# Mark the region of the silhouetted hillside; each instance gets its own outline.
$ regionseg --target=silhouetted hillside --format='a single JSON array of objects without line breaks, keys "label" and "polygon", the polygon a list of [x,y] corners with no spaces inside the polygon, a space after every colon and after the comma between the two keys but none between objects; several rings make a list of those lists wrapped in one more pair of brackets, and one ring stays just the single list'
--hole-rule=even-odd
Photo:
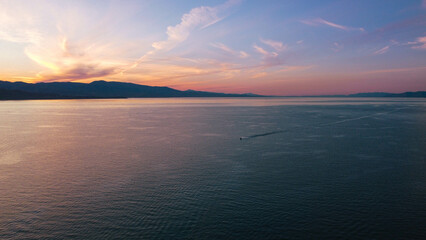
[{"label": "silhouetted hillside", "polygon": [[95,81],[88,84],[84,83],[64,82],[40,83],[30,84],[32,83],[0,81],[0,89],[4,89],[0,93],[0,99],[46,99],[91,98],[133,98],[156,97],[254,97],[260,95],[246,94],[230,94],[196,91],[190,90],[186,91],[182,91],[166,87],[155,87],[130,83],[118,82]]},{"label": "silhouetted hillside", "polygon": [[59,97],[57,96],[45,94],[34,93],[17,90],[13,90],[3,89],[0,88],[0,100],[5,100],[24,99],[51,99]]},{"label": "silhouetted hillside", "polygon": [[45,93],[30,92],[18,90],[1,89],[0,87],[0,100],[27,100],[48,99],[86,99],[101,98],[103,97],[82,96],[70,96],[53,94]]}]

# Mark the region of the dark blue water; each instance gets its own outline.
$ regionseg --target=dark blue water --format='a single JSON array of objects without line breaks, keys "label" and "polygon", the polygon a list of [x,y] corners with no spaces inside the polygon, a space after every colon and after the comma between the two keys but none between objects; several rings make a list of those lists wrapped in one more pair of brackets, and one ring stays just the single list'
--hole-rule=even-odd
[{"label": "dark blue water", "polygon": [[0,239],[337,239],[426,239],[426,101],[421,99],[349,99],[291,98],[287,99],[138,99],[116,100],[12,101],[0,102]]}]

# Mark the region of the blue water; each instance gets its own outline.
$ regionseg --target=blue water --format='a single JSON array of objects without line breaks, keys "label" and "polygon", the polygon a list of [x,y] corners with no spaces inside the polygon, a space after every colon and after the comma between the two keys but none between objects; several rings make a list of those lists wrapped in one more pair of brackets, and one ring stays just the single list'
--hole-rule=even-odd
[{"label": "blue water", "polygon": [[426,239],[426,101],[422,99],[255,98],[251,99],[194,99],[151,99],[8,101],[0,102],[0,239],[337,239]]}]

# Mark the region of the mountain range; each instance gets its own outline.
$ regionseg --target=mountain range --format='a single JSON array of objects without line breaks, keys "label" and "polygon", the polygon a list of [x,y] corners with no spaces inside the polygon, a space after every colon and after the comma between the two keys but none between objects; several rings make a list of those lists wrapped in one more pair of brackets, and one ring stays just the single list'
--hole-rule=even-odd
[{"label": "mountain range", "polygon": [[[132,83],[120,82],[109,82],[100,80],[89,83],[63,82],[39,83],[9,82],[7,81],[0,81],[0,100],[15,100],[38,99],[80,99],[103,98],[146,98],[169,97],[265,97],[265,96],[248,93],[242,94],[232,94],[198,91],[190,90],[182,91],[167,87],[162,87],[142,85]],[[426,97],[426,91],[418,91],[416,92],[392,93],[379,92],[363,93],[344,95],[310,96],[313,97],[418,97],[422,98]]]},{"label": "mountain range", "polygon": [[249,94],[230,94],[190,90],[182,91],[167,87],[162,87],[150,86],[121,82],[109,82],[101,80],[88,83],[62,82],[40,83],[32,83],[16,82],[0,81],[0,100],[42,99],[61,99],[104,98],[145,98],[168,97],[258,97],[261,95]]}]

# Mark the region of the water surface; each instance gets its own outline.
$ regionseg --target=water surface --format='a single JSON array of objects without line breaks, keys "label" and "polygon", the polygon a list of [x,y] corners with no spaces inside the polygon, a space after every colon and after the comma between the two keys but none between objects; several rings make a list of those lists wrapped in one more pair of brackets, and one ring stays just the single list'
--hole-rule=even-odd
[{"label": "water surface", "polygon": [[227,98],[157,99],[0,101],[0,239],[269,239],[344,238],[363,239],[424,239],[426,235],[424,220],[426,215],[426,101],[421,99],[361,98]]}]

